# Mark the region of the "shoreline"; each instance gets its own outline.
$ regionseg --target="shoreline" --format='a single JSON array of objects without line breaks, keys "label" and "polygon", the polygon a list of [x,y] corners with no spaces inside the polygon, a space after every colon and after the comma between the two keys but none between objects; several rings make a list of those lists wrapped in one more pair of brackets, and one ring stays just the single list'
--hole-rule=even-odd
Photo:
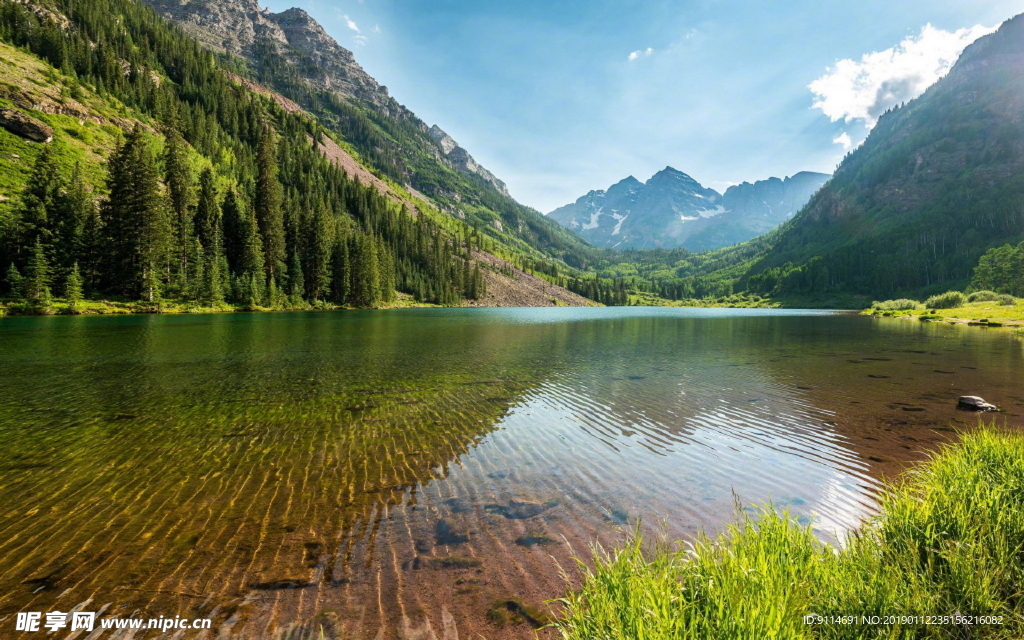
[{"label": "shoreline", "polygon": [[887,482],[881,495],[879,514],[865,521],[854,535],[838,546],[823,543],[814,536],[814,527],[768,505],[751,512],[739,511],[737,522],[716,536],[701,534],[690,543],[646,542],[638,529],[617,548],[592,547],[591,562],[580,561],[577,575],[582,584],[557,600],[562,612],[550,626],[565,640],[584,640],[594,637],[621,640],[643,636],[657,640],[686,637],[813,637],[808,628],[828,628],[828,637],[857,639],[893,631],[934,632],[927,637],[954,638],[962,625],[991,626],[977,637],[1015,637],[1020,628],[1020,559],[1013,551],[1020,543],[1020,494],[1011,490],[1024,468],[1024,439],[1019,432],[981,423],[978,429],[963,433],[957,442],[939,448],[902,479]]},{"label": "shoreline", "polygon": [[879,319],[914,320],[921,322],[1002,329],[1019,330],[1024,329],[1024,308],[1018,307],[1009,307],[1004,310],[990,307],[963,307],[951,309],[929,310],[883,311],[876,309],[867,309],[860,311],[862,315]]}]

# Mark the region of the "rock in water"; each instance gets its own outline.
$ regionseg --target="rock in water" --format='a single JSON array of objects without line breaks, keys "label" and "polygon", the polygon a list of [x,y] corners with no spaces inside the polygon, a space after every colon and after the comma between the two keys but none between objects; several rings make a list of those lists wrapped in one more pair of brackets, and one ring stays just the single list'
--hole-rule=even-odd
[{"label": "rock in water", "polygon": [[958,408],[960,409],[974,411],[996,411],[999,409],[994,405],[987,402],[982,398],[977,396],[961,396],[958,401]]},{"label": "rock in water", "polygon": [[53,139],[53,129],[47,125],[15,109],[3,108],[0,111],[0,126],[17,135],[36,142],[47,143]]}]

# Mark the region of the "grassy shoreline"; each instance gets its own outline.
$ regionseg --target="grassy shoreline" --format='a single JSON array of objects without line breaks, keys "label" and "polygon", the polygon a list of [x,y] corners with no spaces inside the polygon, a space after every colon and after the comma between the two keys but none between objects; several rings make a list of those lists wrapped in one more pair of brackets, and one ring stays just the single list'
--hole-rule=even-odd
[{"label": "grassy shoreline", "polygon": [[909,320],[978,326],[986,326],[994,328],[1003,327],[1019,329],[1024,327],[1024,299],[1018,299],[1014,305],[997,305],[990,302],[974,302],[948,309],[924,309],[884,310],[873,308],[865,309],[862,313],[876,317],[888,317]]},{"label": "grassy shoreline", "polygon": [[951,291],[933,296],[922,302],[911,299],[903,299],[876,301],[870,307],[861,312],[867,315],[952,324],[962,324],[997,328],[1002,327],[1014,328],[1019,334],[1024,326],[1024,299],[992,291],[983,290],[969,293]]},{"label": "grassy shoreline", "polygon": [[[158,314],[201,314],[335,310],[352,310],[356,308],[324,303],[318,305],[302,304],[277,308],[259,307],[253,308],[242,305],[226,303],[211,306],[193,302],[166,300],[152,303],[135,301],[81,300],[73,309],[66,300],[55,299],[47,308],[34,307],[25,301],[8,301],[0,302],[0,317],[72,315],[135,315]],[[432,308],[441,306],[436,304],[417,302],[409,295],[399,293],[394,302],[374,307],[374,309]]]},{"label": "grassy shoreline", "polygon": [[[553,625],[564,640],[633,640],[803,638],[1020,638],[1024,633],[1024,436],[987,427],[965,435],[958,444],[943,447],[927,462],[912,470],[880,496],[880,513],[838,547],[820,543],[810,528],[768,508],[756,517],[746,516],[717,537],[703,536],[691,544],[649,548],[638,534],[617,551],[594,550],[594,570],[580,563],[584,587],[561,600],[565,614]],[[970,624],[941,617],[954,615],[1001,617],[1001,624]],[[885,616],[909,617],[888,625]]]}]

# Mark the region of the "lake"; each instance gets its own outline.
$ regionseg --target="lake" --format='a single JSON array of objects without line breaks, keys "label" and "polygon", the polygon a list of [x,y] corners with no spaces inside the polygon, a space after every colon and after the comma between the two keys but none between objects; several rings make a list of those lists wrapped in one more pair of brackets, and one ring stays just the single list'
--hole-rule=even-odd
[{"label": "lake", "polygon": [[823,539],[834,541],[872,512],[881,482],[979,418],[955,409],[958,395],[977,394],[1005,409],[993,418],[1014,427],[1024,426],[1024,342],[1004,331],[819,312],[717,309],[569,308],[565,309],[459,309],[182,316],[7,318],[0,320],[0,443],[0,625],[12,625],[15,612],[73,609],[124,615],[210,617],[225,638],[322,638],[533,638],[531,607],[561,595],[575,576],[574,557],[589,558],[591,542],[613,545],[636,527],[677,540],[736,521],[737,510],[769,503],[813,524]]}]

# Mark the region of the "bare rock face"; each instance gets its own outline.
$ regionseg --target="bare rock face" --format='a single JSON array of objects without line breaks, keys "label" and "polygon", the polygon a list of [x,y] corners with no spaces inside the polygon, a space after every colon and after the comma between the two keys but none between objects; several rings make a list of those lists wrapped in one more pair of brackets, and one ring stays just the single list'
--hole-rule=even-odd
[{"label": "bare rock face", "polygon": [[464,173],[477,175],[501,193],[508,196],[507,186],[493,174],[481,165],[448,134],[435,124],[429,131],[430,136],[436,141],[444,155],[454,168]]},{"label": "bare rock face", "polygon": [[54,129],[18,110],[9,108],[1,108],[0,113],[0,126],[14,134],[38,143],[47,143],[53,140]]},{"label": "bare rock face", "polygon": [[341,46],[303,9],[293,8],[277,14],[261,8],[257,0],[144,0],[161,15],[177,24],[192,36],[211,49],[236,55],[256,63],[266,46],[299,71],[303,78],[315,88],[330,91],[365,104],[398,118],[414,116],[388,94],[387,88],[382,86],[361,68],[350,51]]},{"label": "bare rock face", "polygon": [[362,69],[351,51],[341,46],[304,10],[296,7],[276,14],[261,8],[258,0],[143,0],[161,15],[177,24],[193,37],[209,48],[242,57],[256,64],[267,55],[267,47],[292,67],[315,89],[333,92],[360,105],[410,124],[434,139],[441,149],[436,158],[463,173],[478,176],[502,194],[509,196],[506,185],[480,164],[443,131],[436,126],[428,131],[426,124],[388,94],[388,90]]}]

